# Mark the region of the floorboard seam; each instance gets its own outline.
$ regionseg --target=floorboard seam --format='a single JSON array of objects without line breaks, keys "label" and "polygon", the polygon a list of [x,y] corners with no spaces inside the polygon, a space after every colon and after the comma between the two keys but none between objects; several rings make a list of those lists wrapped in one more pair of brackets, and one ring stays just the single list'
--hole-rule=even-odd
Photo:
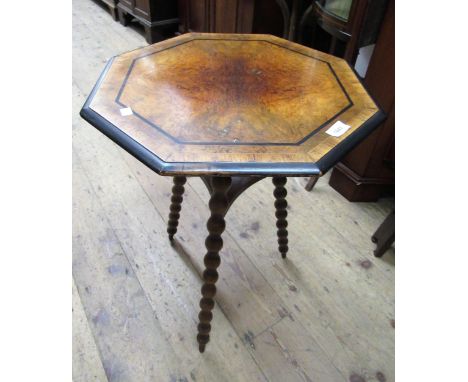
[{"label": "floorboard seam", "polygon": [[[124,249],[115,231],[115,229],[110,220],[106,211],[103,207],[99,197],[88,175],[86,170],[81,165],[81,160],[79,154],[73,149],[77,158],[78,158],[79,164],[91,188],[95,198],[100,207],[103,214],[109,227],[112,231],[112,233],[117,242],[119,247],[127,260],[128,264],[132,271],[143,293],[145,299],[152,313],[153,320],[154,320],[156,325],[161,329],[161,333],[165,332],[156,317],[156,313],[153,307],[145,289],[144,289],[138,276],[134,269],[126,251]],[[171,343],[167,341],[168,345],[172,350],[174,354],[177,354]]]},{"label": "floorboard seam", "polygon": [[103,360],[103,356],[100,348],[96,339],[96,336],[94,332],[89,324],[90,320],[88,316],[87,310],[85,309],[85,305],[83,304],[80,290],[73,275],[72,274],[72,278],[74,283],[77,290],[77,293],[86,318],[86,324],[92,336],[93,340],[94,343],[99,356],[99,360],[104,371],[106,376],[107,381],[109,381],[109,378],[107,374],[106,368],[104,367]]}]

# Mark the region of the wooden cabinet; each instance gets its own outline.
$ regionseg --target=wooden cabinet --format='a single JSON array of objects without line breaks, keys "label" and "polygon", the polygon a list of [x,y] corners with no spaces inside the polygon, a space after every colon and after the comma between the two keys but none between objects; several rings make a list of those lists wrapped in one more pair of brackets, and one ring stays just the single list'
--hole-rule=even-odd
[{"label": "wooden cabinet", "polygon": [[291,24],[291,19],[296,17],[295,9],[301,0],[207,0],[203,1],[195,0],[178,0],[179,14],[180,21],[179,28],[179,33],[186,33],[191,31],[200,32],[225,33],[265,33],[274,35],[285,38],[289,38],[289,27]]},{"label": "wooden cabinet", "polygon": [[384,194],[394,192],[395,135],[395,117],[394,113],[395,93],[395,87],[394,72],[395,68],[394,55],[394,1],[390,1],[386,13],[366,75],[363,81],[369,92],[387,114],[387,118],[378,129],[339,162],[335,167],[331,175],[329,184],[350,201],[375,201]]},{"label": "wooden cabinet", "polygon": [[147,42],[151,44],[168,37],[164,32],[175,31],[178,23],[177,10],[177,4],[175,1],[155,0],[119,0],[118,7],[119,20],[123,25],[127,25],[130,18],[134,17],[145,28],[145,35]]}]

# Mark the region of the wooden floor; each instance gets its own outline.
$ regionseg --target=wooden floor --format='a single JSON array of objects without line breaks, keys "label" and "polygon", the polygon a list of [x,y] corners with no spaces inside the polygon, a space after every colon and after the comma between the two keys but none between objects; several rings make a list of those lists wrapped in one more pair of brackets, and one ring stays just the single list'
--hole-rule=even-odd
[{"label": "wooden floor", "polygon": [[394,249],[390,250],[382,259],[373,258],[370,236],[392,208],[394,200],[382,200],[377,203],[350,203],[328,186],[328,177],[321,178],[311,194],[303,190],[307,179],[289,178],[288,185],[290,248],[288,259],[282,261],[276,247],[276,232],[271,180],[266,179],[253,186],[238,199],[228,214],[211,340],[204,355],[200,354],[195,340],[206,230],[208,193],[199,179],[189,179],[175,246],[171,248],[166,235],[166,224],[172,179],[157,176],[81,119],[78,112],[108,58],[119,53],[146,45],[141,33],[132,27],[125,28],[112,20],[105,8],[90,0],[73,0],[73,347],[73,381],[217,381],[394,381]]}]

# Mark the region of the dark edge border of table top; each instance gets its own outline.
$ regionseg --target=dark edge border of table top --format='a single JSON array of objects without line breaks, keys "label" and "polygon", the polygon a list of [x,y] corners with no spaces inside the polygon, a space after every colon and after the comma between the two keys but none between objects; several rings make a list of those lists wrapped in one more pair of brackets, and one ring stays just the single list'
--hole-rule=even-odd
[{"label": "dark edge border of table top", "polygon": [[354,132],[337,145],[320,159],[316,163],[322,174],[326,173],[331,168],[342,158],[361,142],[364,139],[381,124],[386,117],[386,115],[380,109]]},{"label": "dark edge border of table top", "polygon": [[166,162],[150,151],[93,110],[89,106],[116,57],[112,57],[108,62],[84,104],[80,112],[81,117],[141,162],[160,175],[179,175],[196,176],[203,175],[236,176],[316,176],[320,176],[325,173],[348,152],[354,148],[358,143],[375,129],[385,118],[385,114],[380,110],[371,117],[357,130],[336,146],[316,163],[293,162],[289,163],[267,163],[247,162],[243,163],[231,162]]},{"label": "dark edge border of table top", "polygon": [[354,67],[349,64],[349,62],[345,61],[348,66],[352,71],[359,82],[368,95],[377,107],[379,110],[354,132],[320,159],[317,164],[323,175],[338,162],[343,157],[348,153],[370,134],[387,118],[387,114],[382,109],[380,105],[376,100],[369,92],[363,80]]}]

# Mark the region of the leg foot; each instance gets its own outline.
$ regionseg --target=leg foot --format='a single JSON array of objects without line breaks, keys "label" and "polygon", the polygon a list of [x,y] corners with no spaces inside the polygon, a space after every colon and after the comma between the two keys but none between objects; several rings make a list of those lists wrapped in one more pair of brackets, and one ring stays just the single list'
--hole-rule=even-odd
[{"label": "leg foot", "polygon": [[275,186],[274,194],[275,198],[275,203],[276,213],[275,213],[277,220],[276,224],[277,228],[278,244],[279,253],[280,251],[282,258],[286,258],[286,255],[288,251],[288,236],[287,225],[288,227],[287,218],[287,199],[286,201],[287,191],[284,186],[287,181],[286,177],[273,177],[273,183]]},{"label": "leg foot", "polygon": [[178,223],[180,217],[181,205],[183,200],[184,186],[186,182],[186,177],[180,176],[174,176],[173,179],[174,186],[172,188],[172,193],[170,209],[168,224],[167,232],[169,236],[169,240],[172,241],[174,236],[177,231]]},{"label": "leg foot", "polygon": [[306,190],[310,192],[314,187],[317,182],[319,177],[317,176],[311,176],[306,186],[305,187]]},{"label": "leg foot", "polygon": [[202,354],[210,338],[209,334],[211,330],[212,311],[214,307],[214,297],[216,293],[216,288],[215,284],[218,278],[218,274],[217,269],[220,264],[220,259],[219,252],[224,244],[221,236],[225,228],[224,216],[229,207],[228,200],[226,194],[231,184],[231,177],[212,177],[212,191],[209,206],[211,215],[207,223],[208,235],[205,242],[207,252],[204,258],[204,263],[206,268],[203,274],[204,283],[201,289],[202,297],[200,301],[200,308],[197,340],[199,344],[199,350]]}]

